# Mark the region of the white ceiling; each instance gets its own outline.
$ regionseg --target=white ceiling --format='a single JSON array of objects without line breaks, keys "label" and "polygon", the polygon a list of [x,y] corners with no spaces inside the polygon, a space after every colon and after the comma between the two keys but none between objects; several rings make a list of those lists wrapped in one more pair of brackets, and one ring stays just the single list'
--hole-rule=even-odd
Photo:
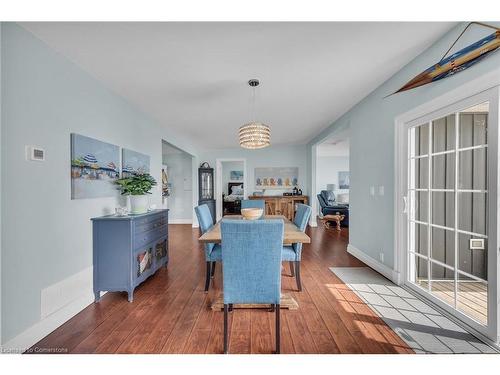
[{"label": "white ceiling", "polygon": [[184,154],[188,155],[189,154],[182,150],[163,140],[162,141],[162,155],[164,156],[178,154]]},{"label": "white ceiling", "polygon": [[272,127],[272,144],[299,144],[307,142],[433,43],[452,27],[453,23],[233,23],[116,23],[21,23],[21,25],[155,119],[162,125],[192,139],[195,144],[209,148],[238,147],[237,132],[239,126],[251,120],[251,90],[247,85],[248,78],[260,78],[261,84],[257,90],[257,119]]},{"label": "white ceiling", "polygon": [[332,135],[326,139],[319,145],[317,147],[317,156],[322,157],[340,156],[344,157],[349,156],[350,145],[349,138],[349,130],[345,130],[343,131]]}]

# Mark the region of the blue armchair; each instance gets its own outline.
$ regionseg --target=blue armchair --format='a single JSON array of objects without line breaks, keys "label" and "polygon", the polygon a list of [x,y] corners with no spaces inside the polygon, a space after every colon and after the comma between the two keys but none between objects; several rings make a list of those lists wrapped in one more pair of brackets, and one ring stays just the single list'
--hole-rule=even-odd
[{"label": "blue armchair", "polygon": [[[210,284],[210,279],[214,277],[215,269],[217,261],[221,261],[222,257],[221,247],[219,244],[211,243],[205,243],[204,246],[206,265],[206,273],[205,292],[209,292],[208,291]],[[197,216],[201,232],[203,234],[213,227],[213,219],[208,205],[204,204],[199,206],[195,207],[195,211]]]},{"label": "blue armchair", "polygon": [[282,247],[284,231],[284,221],[279,219],[250,221],[223,219],[221,225],[223,276],[224,328],[224,353],[228,353],[228,311],[232,310],[233,304],[271,304],[276,314],[276,353],[280,353],[280,311]]},{"label": "blue armchair", "polygon": [[248,208],[259,208],[263,209],[263,213],[261,217],[262,218],[264,217],[265,213],[265,201],[263,200],[252,200],[246,199],[248,200],[242,200],[241,203],[241,209]]},{"label": "blue armchair", "polygon": [[[283,246],[282,253],[282,260],[289,262],[291,271],[291,275],[296,277],[296,281],[298,290],[302,292],[302,288],[300,276],[300,265],[301,259],[302,243],[296,243],[287,246]],[[303,204],[298,204],[294,222],[300,230],[304,232],[306,228],[311,215],[312,211],[311,207]]]},{"label": "blue armchair", "polygon": [[341,222],[341,226],[349,227],[349,204],[336,203],[335,194],[331,191],[323,190],[317,195],[321,209],[322,215],[333,215],[339,213],[345,216],[344,220]]}]

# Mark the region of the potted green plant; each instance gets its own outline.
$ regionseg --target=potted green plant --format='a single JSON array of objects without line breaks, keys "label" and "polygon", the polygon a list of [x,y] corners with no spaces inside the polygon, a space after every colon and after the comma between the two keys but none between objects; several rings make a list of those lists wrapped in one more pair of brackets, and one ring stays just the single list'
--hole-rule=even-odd
[{"label": "potted green plant", "polygon": [[155,179],[150,174],[144,173],[146,174],[137,174],[129,177],[125,177],[117,180],[114,182],[118,185],[122,195],[127,195],[130,197],[131,213],[134,214],[139,214],[146,213],[148,209],[148,198],[147,194],[151,194],[152,187],[157,184]]}]

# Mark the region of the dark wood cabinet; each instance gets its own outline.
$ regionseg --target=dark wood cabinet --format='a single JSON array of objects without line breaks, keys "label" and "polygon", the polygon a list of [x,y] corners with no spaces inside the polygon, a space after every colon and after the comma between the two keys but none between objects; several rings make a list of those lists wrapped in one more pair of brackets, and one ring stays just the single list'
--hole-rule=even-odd
[{"label": "dark wood cabinet", "polygon": [[237,214],[238,216],[241,212],[241,202],[240,200],[237,200],[233,201],[224,201],[223,204],[223,214],[226,215]]},{"label": "dark wood cabinet", "polygon": [[198,205],[207,204],[211,213],[215,225],[216,215],[215,209],[214,188],[214,169],[209,167],[200,167],[198,170],[199,199]]}]

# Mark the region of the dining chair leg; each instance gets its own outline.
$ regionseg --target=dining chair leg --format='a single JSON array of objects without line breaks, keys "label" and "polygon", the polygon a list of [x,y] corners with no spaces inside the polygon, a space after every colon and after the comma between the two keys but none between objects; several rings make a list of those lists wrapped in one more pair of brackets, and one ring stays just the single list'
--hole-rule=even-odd
[{"label": "dining chair leg", "polygon": [[300,274],[300,261],[295,261],[295,273],[297,285],[298,291],[302,291],[302,288]]},{"label": "dining chair leg", "polygon": [[276,329],[276,354],[280,354],[280,331],[281,333],[280,326],[280,304],[276,304],[275,306],[276,322],[275,331]]},{"label": "dining chair leg", "polygon": [[211,278],[213,279],[215,274],[216,262],[214,262],[216,261],[212,262],[211,274]]},{"label": "dining chair leg", "polygon": [[294,263],[295,262],[291,261],[289,263],[291,275],[291,277],[294,277],[295,276],[294,267]]},{"label": "dining chair leg", "polygon": [[224,304],[224,354],[228,354],[228,304]]},{"label": "dining chair leg", "polygon": [[211,266],[211,262],[207,261],[206,264],[206,276],[205,289],[205,293],[208,293],[209,288],[210,284]]}]

